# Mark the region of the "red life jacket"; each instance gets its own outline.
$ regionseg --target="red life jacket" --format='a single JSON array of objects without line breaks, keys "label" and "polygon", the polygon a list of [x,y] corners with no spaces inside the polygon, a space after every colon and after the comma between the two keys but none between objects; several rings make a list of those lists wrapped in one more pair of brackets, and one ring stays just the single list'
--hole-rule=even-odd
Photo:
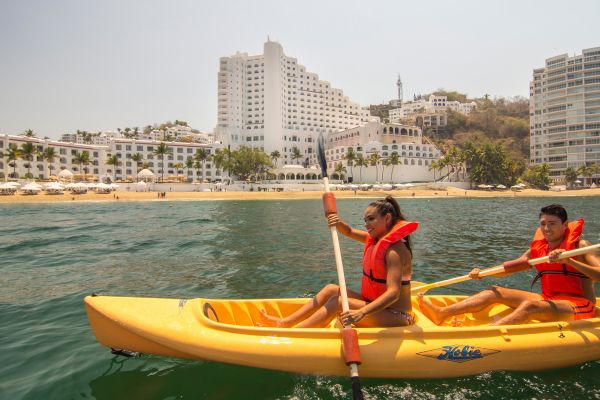
[{"label": "red life jacket", "polygon": [[[584,297],[581,278],[586,276],[570,266],[560,263],[543,263],[535,266],[539,274],[534,278],[532,285],[541,277],[542,294],[549,296],[553,296],[559,294],[566,294],[578,297]],[[584,223],[584,219],[580,220],[569,222],[562,243],[557,247],[567,251],[577,249]],[[549,246],[542,233],[538,227],[530,247],[531,258],[537,258],[547,256],[549,252]]]},{"label": "red life jacket", "polygon": [[415,231],[418,227],[419,222],[412,222],[403,220],[396,223],[388,233],[376,241],[368,235],[363,254],[363,273],[361,291],[361,295],[365,301],[372,301],[381,295],[386,291],[386,286],[387,268],[385,264],[385,257],[387,249],[393,244],[401,240]]}]

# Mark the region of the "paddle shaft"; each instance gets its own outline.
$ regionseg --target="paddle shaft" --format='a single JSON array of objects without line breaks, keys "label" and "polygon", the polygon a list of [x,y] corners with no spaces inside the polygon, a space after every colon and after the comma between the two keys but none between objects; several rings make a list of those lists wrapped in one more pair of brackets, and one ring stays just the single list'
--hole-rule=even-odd
[{"label": "paddle shaft", "polygon": [[[429,290],[454,284],[466,281],[471,279],[468,274],[461,276],[417,287],[411,288],[411,293],[422,293]],[[588,246],[564,252],[559,255],[558,260],[585,254],[600,248],[600,244],[597,244]],[[484,277],[496,275],[505,272],[504,265],[499,265],[481,271],[479,274],[480,277]],[[526,260],[532,266],[542,263],[548,262],[551,258],[547,256]]]},{"label": "paddle shaft", "polygon": [[[349,311],[349,306],[346,285],[345,276],[344,271],[337,230],[335,226],[331,226],[330,230],[333,243],[335,259],[339,284],[340,288],[340,293],[342,300],[342,308],[343,312]],[[330,192],[329,183],[328,177],[324,177],[323,180],[325,188],[325,193]]]}]

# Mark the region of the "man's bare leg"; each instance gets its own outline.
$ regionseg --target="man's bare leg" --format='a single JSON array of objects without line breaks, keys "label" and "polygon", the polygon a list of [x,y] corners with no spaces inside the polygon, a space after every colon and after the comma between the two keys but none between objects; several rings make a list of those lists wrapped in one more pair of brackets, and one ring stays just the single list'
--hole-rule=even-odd
[{"label": "man's bare leg", "polygon": [[537,320],[545,322],[564,320],[571,320],[574,318],[572,305],[568,301],[562,300],[526,300],[519,305],[513,312],[494,323],[491,325],[503,325],[518,324],[526,322],[530,320]]},{"label": "man's bare leg", "polygon": [[538,294],[516,289],[510,289],[498,286],[492,286],[487,289],[450,306],[442,307],[435,305],[421,294],[417,295],[421,311],[437,325],[443,322],[448,317],[460,314],[476,312],[480,311],[492,304],[500,303],[508,306],[512,308],[516,308],[525,301],[530,300],[540,300],[543,298]]}]

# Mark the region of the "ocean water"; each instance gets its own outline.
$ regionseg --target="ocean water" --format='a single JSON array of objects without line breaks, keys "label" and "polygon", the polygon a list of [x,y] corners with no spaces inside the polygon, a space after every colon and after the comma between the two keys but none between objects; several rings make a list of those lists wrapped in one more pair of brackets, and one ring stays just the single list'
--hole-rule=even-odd
[{"label": "ocean water", "polygon": [[[83,296],[92,294],[187,298],[200,297],[241,298],[297,297],[313,295],[321,286],[337,280],[329,232],[323,218],[320,200],[286,201],[223,201],[0,205],[0,399],[343,399],[351,397],[348,377],[305,376],[209,362],[172,359],[150,356],[129,359],[115,356],[95,341],[84,311]],[[571,218],[586,218],[585,238],[594,243],[600,242],[600,198],[561,198],[441,199],[401,199],[400,204],[407,216],[422,223],[413,240],[415,262],[413,280],[431,282],[467,273],[473,266],[488,267],[518,256],[526,249],[535,228],[540,207],[556,201],[566,206]],[[494,372],[454,379],[406,380],[362,379],[367,399],[487,399],[496,398],[529,399],[600,398],[600,363],[593,362],[569,368],[535,373]],[[342,249],[348,287],[359,290],[361,245],[342,237]],[[367,199],[338,200],[339,215],[353,225],[360,227]],[[490,284],[490,279],[437,289],[437,293],[471,294]],[[494,282],[528,290],[531,275],[521,273]]]}]

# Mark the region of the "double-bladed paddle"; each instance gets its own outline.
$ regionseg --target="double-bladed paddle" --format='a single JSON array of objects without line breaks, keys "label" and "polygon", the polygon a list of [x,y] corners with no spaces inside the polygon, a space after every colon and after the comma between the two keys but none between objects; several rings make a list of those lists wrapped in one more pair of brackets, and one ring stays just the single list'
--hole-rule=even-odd
[{"label": "double-bladed paddle", "polygon": [[[484,277],[498,275],[504,273],[511,273],[526,270],[537,264],[548,262],[550,260],[549,256],[545,256],[533,259],[527,259],[521,258],[503,263],[503,264],[482,270],[479,274],[480,277]],[[432,289],[450,285],[466,281],[471,279],[469,275],[461,276],[428,284],[417,282],[413,282],[411,289],[411,294],[424,293]],[[557,257],[558,260],[572,257],[588,253],[596,250],[600,248],[600,244],[596,244],[564,252]]]},{"label": "double-bladed paddle", "polygon": [[[363,396],[358,371],[358,366],[361,362],[359,348],[357,332],[349,325],[344,324],[342,331],[342,335],[343,351],[346,364],[350,367],[353,396],[353,400],[363,400]],[[322,173],[325,192],[323,196],[324,210],[326,216],[337,212],[335,202],[335,198],[330,191],[328,178],[323,135],[320,133],[317,143],[317,155]],[[341,297],[342,299],[342,308],[343,312],[349,311],[349,306],[339,241],[335,225],[330,228],[333,245]]]}]

